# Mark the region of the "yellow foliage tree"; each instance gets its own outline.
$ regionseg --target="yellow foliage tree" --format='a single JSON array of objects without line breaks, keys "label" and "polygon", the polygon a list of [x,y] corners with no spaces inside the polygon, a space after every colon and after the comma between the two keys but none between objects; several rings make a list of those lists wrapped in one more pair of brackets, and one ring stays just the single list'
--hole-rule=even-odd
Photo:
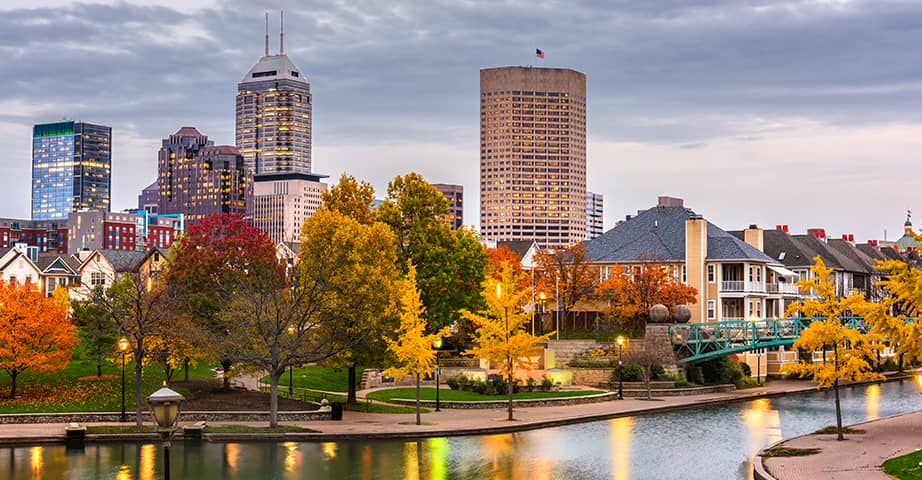
[{"label": "yellow foliage tree", "polygon": [[475,342],[476,346],[464,352],[479,358],[483,358],[499,363],[502,374],[507,378],[508,408],[508,420],[513,420],[513,406],[514,374],[516,369],[532,367],[530,358],[540,353],[543,348],[537,343],[548,340],[554,331],[538,337],[527,333],[526,326],[532,316],[521,308],[531,301],[531,289],[523,286],[525,273],[517,272],[507,261],[502,267],[500,278],[489,278],[483,284],[483,296],[487,304],[486,311],[475,313],[462,309],[462,315],[476,325]]},{"label": "yellow foliage tree", "polygon": [[910,266],[905,262],[897,260],[878,262],[877,268],[888,273],[887,277],[878,283],[888,295],[881,302],[870,302],[862,298],[851,299],[846,305],[856,314],[862,317],[872,332],[890,343],[895,348],[895,353],[909,360],[922,360],[922,322],[910,320],[922,317],[922,271]]},{"label": "yellow foliage tree", "polygon": [[420,404],[420,384],[421,376],[432,374],[436,360],[436,351],[433,346],[437,341],[449,334],[449,328],[445,327],[432,334],[426,334],[427,322],[425,318],[425,308],[422,303],[416,281],[416,271],[412,264],[408,262],[408,272],[406,278],[399,281],[400,299],[400,325],[396,331],[397,339],[385,338],[388,348],[395,358],[394,365],[386,370],[385,374],[394,378],[400,378],[410,374],[414,375],[416,380],[416,424],[421,425]]},{"label": "yellow foliage tree", "polygon": [[811,375],[818,388],[833,388],[835,400],[837,436],[839,441],[844,439],[842,424],[839,389],[840,380],[858,381],[884,378],[874,371],[870,360],[883,347],[875,341],[878,337],[849,327],[842,322],[846,308],[863,298],[855,292],[845,299],[837,298],[831,276],[832,270],[828,268],[820,258],[816,256],[815,265],[810,269],[814,277],[799,280],[797,284],[805,294],[810,295],[804,301],[791,304],[786,311],[786,317],[798,312],[808,317],[821,318],[812,322],[802,333],[794,344],[795,348],[809,351],[833,349],[831,361],[816,363],[805,361],[785,367],[785,372],[800,375]]}]

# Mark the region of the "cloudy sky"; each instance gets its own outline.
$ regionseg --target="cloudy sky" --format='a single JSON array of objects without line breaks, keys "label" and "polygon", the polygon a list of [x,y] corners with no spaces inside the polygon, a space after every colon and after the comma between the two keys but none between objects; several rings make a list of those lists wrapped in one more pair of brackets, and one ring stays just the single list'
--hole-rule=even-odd
[{"label": "cloudy sky", "polygon": [[[606,229],[625,214],[654,205],[658,195],[681,196],[690,207],[726,229],[787,224],[796,232],[823,226],[832,234],[855,233],[859,240],[899,236],[907,209],[922,211],[919,185],[922,174],[922,2],[825,0],[804,1],[678,0],[497,1],[463,0],[376,1],[372,0],[217,0],[117,1],[3,0],[0,4],[0,158],[0,216],[29,217],[32,124],[69,117],[113,126],[113,209],[134,207],[139,190],[154,180],[159,141],[185,124],[195,126],[219,144],[233,144],[235,85],[263,52],[263,12],[285,7],[287,54],[308,75],[314,97],[314,170],[336,178],[343,171],[371,181],[381,194],[392,176],[416,170],[432,182],[463,183],[467,193],[466,223],[478,223],[478,95],[480,67],[535,64],[534,48],[545,50],[544,66],[573,68],[588,73],[588,187],[605,195]],[[278,13],[273,13],[273,51],[277,49]]]}]

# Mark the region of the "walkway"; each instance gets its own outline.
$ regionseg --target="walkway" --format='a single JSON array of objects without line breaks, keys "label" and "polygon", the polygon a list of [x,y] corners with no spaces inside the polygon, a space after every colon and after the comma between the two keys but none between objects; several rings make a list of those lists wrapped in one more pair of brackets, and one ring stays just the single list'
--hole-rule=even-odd
[{"label": "walkway", "polygon": [[808,435],[784,441],[781,445],[798,448],[820,448],[821,452],[815,455],[799,457],[769,458],[763,459],[763,464],[771,476],[778,480],[799,479],[820,480],[824,479],[847,480],[859,480],[890,479],[882,471],[880,466],[886,459],[910,453],[922,447],[922,412],[916,412],[858,424],[854,427],[866,431],[862,434],[846,434],[846,441],[836,441],[836,435]]},{"label": "walkway", "polygon": [[[514,410],[515,421],[506,421],[506,409],[450,410],[445,408],[440,412],[423,413],[422,418],[424,425],[415,426],[415,414],[382,414],[345,411],[343,421],[319,421],[297,423],[319,433],[298,435],[298,439],[317,440],[356,438],[402,438],[450,435],[466,435],[515,431],[576,423],[681,408],[693,408],[708,404],[762,397],[816,389],[811,382],[776,380],[763,387],[727,393],[719,393],[657,399],[653,401],[631,399],[580,405],[518,408]],[[31,440],[49,440],[63,437],[64,424],[0,424],[0,444],[21,439],[20,443],[27,443]],[[249,425],[265,426],[265,422],[244,422]]]}]

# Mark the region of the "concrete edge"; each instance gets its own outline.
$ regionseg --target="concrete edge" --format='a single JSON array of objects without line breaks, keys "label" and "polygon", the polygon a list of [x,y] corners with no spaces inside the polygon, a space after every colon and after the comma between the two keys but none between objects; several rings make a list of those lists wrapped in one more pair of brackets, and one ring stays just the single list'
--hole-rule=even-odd
[{"label": "concrete edge", "polygon": [[[507,425],[469,428],[446,431],[439,430],[377,433],[371,432],[317,433],[296,433],[292,432],[275,434],[215,434],[203,433],[203,440],[216,441],[306,441],[312,442],[341,440],[382,439],[421,439],[437,437],[452,437],[510,433],[599,421],[625,417],[674,412],[734,402],[739,402],[762,398],[771,398],[816,391],[815,385],[804,388],[781,392],[754,392],[748,395],[722,397],[691,404],[637,409],[578,417],[572,417],[550,420],[521,423],[514,421]],[[25,445],[34,445],[38,443],[64,443],[65,437],[63,433],[58,436],[44,436],[8,438],[0,437],[0,445],[6,446]],[[137,434],[107,434],[105,440],[92,438],[97,435],[88,436],[87,441],[124,441]],[[910,375],[905,375],[888,379],[883,382],[897,381],[908,379]],[[851,386],[882,382],[867,381],[848,384]],[[798,437],[793,437],[773,444],[767,448]],[[889,416],[873,420],[881,420]],[[908,413],[893,416],[907,415]]]},{"label": "concrete edge", "polygon": [[[769,473],[763,462],[763,457],[758,453],[754,456],[753,463],[754,480],[778,480]],[[915,411],[880,417],[875,419],[848,425],[843,425],[843,428],[859,426],[880,421],[918,413],[920,411]],[[820,435],[814,432],[812,432],[783,439],[773,443],[758,451],[760,452],[783,444],[797,439],[813,435]],[[897,380],[905,380],[902,377]]]}]

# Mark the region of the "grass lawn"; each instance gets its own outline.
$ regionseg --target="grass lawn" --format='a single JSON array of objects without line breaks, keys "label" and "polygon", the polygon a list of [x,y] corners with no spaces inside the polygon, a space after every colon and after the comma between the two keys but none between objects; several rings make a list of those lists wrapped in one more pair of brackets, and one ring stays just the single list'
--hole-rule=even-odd
[{"label": "grass lawn", "polygon": [[[315,365],[294,368],[292,372],[292,382],[294,387],[303,389],[316,390],[339,392],[346,392],[348,387],[348,368],[334,368]],[[280,389],[283,387],[287,388],[289,380],[289,375],[287,372],[279,379]],[[357,368],[357,381],[360,380],[362,368]],[[261,379],[263,383],[269,383],[269,376],[266,376]]]},{"label": "grass lawn", "polygon": [[[103,362],[102,377],[97,377],[96,359],[87,357],[83,352],[83,347],[79,345],[70,364],[65,369],[55,372],[42,374],[26,372],[17,377],[17,399],[9,399],[10,377],[0,371],[0,413],[76,412],[81,411],[118,411],[121,406],[121,359]],[[142,391],[144,398],[160,386],[164,378],[163,370],[157,365],[151,365],[145,368],[142,380]],[[126,410],[134,410],[134,364],[129,361],[126,365]],[[196,366],[190,366],[190,378],[212,378],[211,365],[199,361]],[[181,380],[184,372],[178,371],[173,375],[173,380]]]},{"label": "grass lawn", "polygon": [[885,473],[900,480],[922,480],[922,466],[919,465],[922,463],[922,451],[917,451],[903,456],[892,458],[884,462],[882,466]]},{"label": "grass lawn", "polygon": [[[440,400],[449,401],[474,401],[507,400],[509,396],[503,395],[483,395],[472,392],[445,389],[440,389]],[[573,397],[598,394],[606,392],[591,390],[580,390],[576,391],[542,392],[522,392],[514,394],[513,399],[527,399]],[[396,398],[403,399],[415,399],[415,387],[407,387],[375,391],[368,394],[368,398],[380,401],[389,401]],[[435,389],[430,387],[421,388],[420,395],[421,400],[435,400]]]},{"label": "grass lawn", "polygon": [[[319,402],[323,399],[327,399],[330,402],[339,402],[344,404],[344,410],[349,411],[372,413],[393,413],[398,414],[411,413],[415,413],[415,408],[411,407],[384,404],[360,401],[355,404],[350,404],[346,403],[346,396],[333,394],[305,389],[295,390],[294,398],[308,401]],[[284,389],[280,388],[279,392],[281,396],[287,396],[287,387]],[[422,409],[422,413],[428,413],[429,409]]]}]

